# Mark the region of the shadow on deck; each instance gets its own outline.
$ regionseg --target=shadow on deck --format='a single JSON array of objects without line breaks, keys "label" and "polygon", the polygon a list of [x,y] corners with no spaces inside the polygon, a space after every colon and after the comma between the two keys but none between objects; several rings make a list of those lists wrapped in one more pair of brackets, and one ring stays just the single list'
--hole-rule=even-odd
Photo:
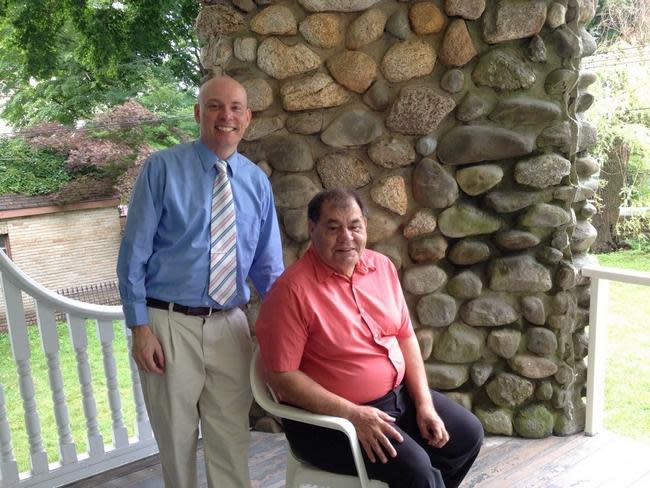
[{"label": "shadow on deck", "polygon": [[[588,437],[581,434],[565,437],[552,437],[536,440],[505,437],[487,437],[479,457],[460,488],[605,488],[650,488],[650,443],[641,443],[606,431],[594,437]],[[250,456],[250,466],[253,488],[285,488],[284,475],[287,444],[283,434],[268,434],[253,432]],[[163,486],[161,468],[158,456],[148,458],[66,486],[68,488],[159,488]],[[207,487],[203,465],[203,455],[202,450],[199,455],[200,488]]]}]

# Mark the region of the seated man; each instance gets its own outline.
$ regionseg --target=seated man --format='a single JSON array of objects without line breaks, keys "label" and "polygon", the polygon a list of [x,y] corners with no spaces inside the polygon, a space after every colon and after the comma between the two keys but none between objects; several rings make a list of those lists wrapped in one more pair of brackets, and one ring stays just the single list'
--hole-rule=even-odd
[{"label": "seated man", "polygon": [[[282,401],[313,412],[348,418],[356,428],[370,478],[385,481],[393,488],[458,487],[480,451],[483,437],[483,427],[473,414],[441,394],[428,388],[422,359],[395,268],[386,256],[365,249],[367,223],[362,202],[356,194],[348,190],[335,189],[321,192],[309,203],[308,214],[311,245],[306,254],[278,279],[262,305],[256,327],[263,362],[268,372],[270,384]],[[286,435],[296,456],[324,470],[348,474],[356,474],[347,439],[341,432],[284,420]]]}]

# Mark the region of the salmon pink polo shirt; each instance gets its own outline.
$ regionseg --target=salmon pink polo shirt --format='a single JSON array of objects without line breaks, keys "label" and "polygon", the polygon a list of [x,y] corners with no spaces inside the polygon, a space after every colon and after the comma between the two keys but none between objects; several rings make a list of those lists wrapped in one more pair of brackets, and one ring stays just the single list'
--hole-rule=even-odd
[{"label": "salmon pink polo shirt", "polygon": [[256,326],[256,335],[260,344],[262,360],[268,371],[281,372],[300,370],[329,391],[358,404],[366,403],[381,397],[401,383],[404,377],[405,363],[398,341],[413,335],[412,326],[395,267],[387,257],[373,251],[365,250],[350,279],[324,263],[314,248],[309,248],[303,257],[286,270],[272,287],[262,304]]}]

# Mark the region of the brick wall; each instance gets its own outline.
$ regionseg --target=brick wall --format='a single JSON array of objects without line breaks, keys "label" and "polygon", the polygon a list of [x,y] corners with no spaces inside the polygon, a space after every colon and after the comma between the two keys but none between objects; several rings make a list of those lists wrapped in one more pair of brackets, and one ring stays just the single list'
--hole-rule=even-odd
[{"label": "brick wall", "polygon": [[[9,238],[12,259],[21,270],[37,282],[52,290],[110,282],[117,280],[115,270],[121,234],[119,214],[116,206],[112,207],[81,209],[6,219],[0,224]],[[4,300],[0,298],[0,323],[4,323]],[[33,308],[31,302],[25,301],[26,309]]]}]

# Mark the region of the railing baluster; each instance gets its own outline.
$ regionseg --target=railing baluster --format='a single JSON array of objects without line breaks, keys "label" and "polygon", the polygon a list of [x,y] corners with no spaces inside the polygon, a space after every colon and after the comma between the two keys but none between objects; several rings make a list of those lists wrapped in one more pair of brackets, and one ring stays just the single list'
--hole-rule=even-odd
[{"label": "railing baluster", "polygon": [[69,464],[77,461],[76,447],[71,433],[69,416],[65,396],[63,379],[59,362],[59,343],[54,309],[49,306],[37,301],[37,320],[40,332],[42,345],[47,361],[49,379],[56,422],[58,431],[60,460],[63,465]]},{"label": "railing baluster", "polygon": [[595,435],[602,429],[604,413],[605,389],[606,345],[608,324],[609,292],[609,280],[596,277],[591,277],[591,284],[588,362],[587,393],[587,400],[585,434],[591,436]]},{"label": "railing baluster", "polygon": [[121,408],[121,404],[117,374],[113,348],[114,333],[112,321],[102,320],[98,320],[97,323],[99,335],[101,343],[109,404],[111,409],[113,428],[113,443],[115,448],[128,446],[128,432],[124,425]]},{"label": "railing baluster", "polygon": [[17,464],[15,460],[11,438],[11,431],[7,419],[6,404],[3,385],[0,383],[0,485],[6,488],[14,486],[18,483],[19,478]]},{"label": "railing baluster", "polygon": [[19,380],[19,387],[23,403],[26,431],[29,438],[31,470],[33,474],[42,474],[48,471],[47,455],[43,446],[40,423],[37,410],[34,387],[29,360],[30,352],[23,304],[21,291],[12,283],[3,276],[2,282],[5,295],[7,322],[11,340],[12,351],[16,364]]},{"label": "railing baluster", "polygon": [[136,417],[135,426],[137,434],[139,440],[150,439],[152,438],[152,432],[146,411],[138,369],[133,357],[130,353],[132,346],[132,331],[125,326],[124,328],[129,354],[129,364],[131,372],[132,386],[136,412]]}]

